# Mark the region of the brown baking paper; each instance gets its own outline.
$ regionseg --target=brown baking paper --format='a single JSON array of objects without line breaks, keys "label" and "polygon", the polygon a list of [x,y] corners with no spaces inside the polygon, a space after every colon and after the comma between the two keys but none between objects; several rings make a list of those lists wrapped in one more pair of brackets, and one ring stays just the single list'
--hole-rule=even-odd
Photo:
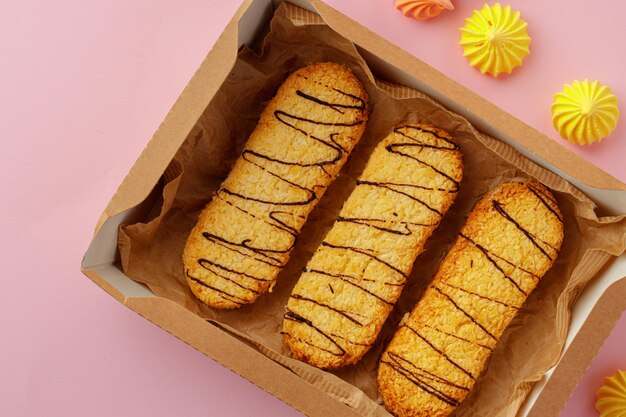
[{"label": "brown baking paper", "polygon": [[[535,178],[554,190],[565,219],[565,241],[557,262],[541,282],[502,338],[492,357],[490,365],[472,392],[456,412],[456,416],[514,416],[531,387],[558,359],[566,338],[571,306],[580,290],[610,258],[623,252],[626,244],[626,219],[622,217],[596,217],[593,202],[565,180],[527,160],[510,147],[475,130],[468,121],[415,90],[376,80],[352,43],[332,30],[316,15],[284,3],[278,8],[259,52],[243,48],[232,71],[199,120],[163,176],[163,200],[146,222],[120,226],[119,247],[125,274],[137,281],[144,283],[158,296],[172,300],[238,337],[336,399],[349,405],[365,416],[389,415],[381,405],[376,386],[377,359],[403,315],[409,312],[434,274],[440,261],[455,238],[467,214],[481,195],[506,180]],[[226,175],[254,127],[265,105],[288,74],[305,65],[320,61],[335,61],[349,66],[363,83],[369,94],[371,113],[366,132],[339,176],[318,204],[301,233],[297,244],[272,293],[265,294],[254,304],[230,311],[213,310],[197,300],[188,288],[184,278],[181,256],[186,239],[201,210]],[[282,343],[280,332],[287,300],[304,266],[322,240],[352,188],[375,144],[387,135],[397,123],[421,119],[447,130],[462,147],[466,175],[456,201],[417,260],[405,290],[372,349],[358,364],[332,372],[323,371],[292,359]]]}]

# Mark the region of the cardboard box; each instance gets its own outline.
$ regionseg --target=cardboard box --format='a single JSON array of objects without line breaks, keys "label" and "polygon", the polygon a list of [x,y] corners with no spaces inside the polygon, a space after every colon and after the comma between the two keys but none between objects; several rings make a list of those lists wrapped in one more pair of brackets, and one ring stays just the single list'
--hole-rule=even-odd
[{"label": "cardboard box", "polygon": [[[254,44],[265,31],[274,9],[282,2],[278,0],[248,0],[243,3],[197,71],[113,197],[97,223],[93,240],[86,252],[81,267],[83,273],[123,304],[174,335],[307,415],[359,415],[356,411],[329,396],[241,340],[199,317],[174,302],[155,296],[149,289],[125,276],[121,270],[117,248],[118,225],[142,220],[157,206],[162,186],[160,180],[176,152],[229,73],[241,46]],[[386,79],[421,91],[467,119],[478,129],[510,145],[527,158],[563,177],[588,195],[607,214],[626,214],[626,184],[619,181],[435,70],[346,17],[319,0],[290,0],[294,4],[320,15],[329,26],[354,43],[371,68]],[[546,373],[530,394],[518,416],[557,416],[626,305],[626,256],[622,255],[612,260],[587,287],[576,302],[563,355],[557,366]]]}]

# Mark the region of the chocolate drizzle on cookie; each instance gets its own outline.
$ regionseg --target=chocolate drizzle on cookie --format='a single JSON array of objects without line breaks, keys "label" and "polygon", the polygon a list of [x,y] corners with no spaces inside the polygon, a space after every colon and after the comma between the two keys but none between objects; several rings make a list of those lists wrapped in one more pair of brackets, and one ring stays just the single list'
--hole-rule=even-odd
[{"label": "chocolate drizzle on cookie", "polygon": [[[436,375],[422,368],[421,361],[401,356],[392,343],[382,356],[381,364],[389,368],[422,391],[450,406],[457,407],[473,385],[482,368],[469,369],[461,365],[462,358],[455,358],[459,351],[445,348],[450,344],[442,342],[449,338],[465,343],[470,347],[492,351],[500,336],[498,328],[476,315],[483,310],[480,303],[488,303],[503,309],[517,311],[541,277],[540,272],[532,272],[533,265],[528,262],[524,264],[518,264],[509,260],[501,253],[494,253],[489,244],[482,242],[479,233],[471,233],[474,229],[464,227],[455,245],[460,245],[463,251],[471,250],[486,259],[486,264],[492,266],[490,277],[494,279],[505,279],[519,295],[520,302],[516,304],[468,289],[461,285],[450,284],[450,280],[457,274],[463,274],[462,268],[452,273],[448,272],[442,273],[433,281],[424,297],[436,297],[442,302],[449,305],[468,320],[464,323],[455,325],[455,331],[432,323],[426,323],[427,317],[422,318],[416,313],[400,326],[399,332],[404,332],[404,337],[410,334],[417,345],[414,349],[428,349],[458,371],[453,383],[441,375]],[[530,243],[539,256],[544,256],[550,264],[557,256],[559,249],[537,235],[539,231],[531,232],[514,216],[519,215],[513,210],[508,210],[506,203],[497,198],[495,194],[488,202],[488,212],[494,216],[504,219],[503,228],[506,224],[513,225],[518,234]],[[533,209],[538,211],[538,215],[555,218],[560,223],[564,222],[556,204],[550,193],[535,183],[526,183],[521,192],[535,196],[539,202]],[[474,326],[476,337],[465,337],[455,333],[467,325]],[[520,282],[516,281],[513,277],[513,271],[525,279]],[[468,265],[471,269],[478,258],[474,258]],[[462,375],[466,377],[464,385],[458,381],[464,379]],[[447,372],[446,378],[452,374]]]},{"label": "chocolate drizzle on cookie", "polygon": [[[443,216],[441,203],[431,203],[429,198],[424,196],[425,192],[434,193],[456,194],[459,188],[459,181],[439,167],[431,164],[422,150],[432,152],[451,152],[460,153],[459,147],[451,140],[434,130],[414,125],[403,125],[395,128],[393,132],[382,145],[387,158],[400,158],[410,163],[401,165],[407,170],[426,169],[435,174],[436,180],[419,178],[424,182],[377,181],[364,176],[356,182],[356,187],[365,187],[381,190],[381,199],[385,198],[384,193],[391,192],[415,202],[426,209],[424,214],[428,221],[414,221],[410,218],[402,219],[397,212],[389,213],[391,217],[378,218],[374,217],[339,215],[335,223],[346,223],[359,227],[372,228],[400,239],[411,236],[418,230],[436,228]],[[284,319],[307,326],[323,337],[296,338],[288,330],[282,333],[293,342],[300,342],[335,356],[344,356],[351,344],[369,347],[376,337],[376,333],[372,333],[367,341],[358,343],[347,338],[353,327],[363,327],[362,319],[354,316],[355,312],[349,312],[339,307],[346,294],[329,284],[331,291],[325,295],[324,302],[310,298],[304,299],[299,295],[293,296]],[[359,276],[312,268],[304,270],[304,274],[322,277],[332,282],[336,280],[358,290],[365,296],[368,303],[377,303],[386,306],[387,314],[396,301],[395,296],[390,297],[380,290],[381,285],[388,286],[403,287],[408,277],[406,265],[398,266],[385,258],[385,254],[369,248],[337,243],[327,237],[318,250],[335,251],[339,257],[353,257],[366,259],[366,264],[379,266],[388,269],[396,279],[381,281],[378,277],[370,276],[364,271]],[[340,329],[330,330],[327,322],[316,322],[317,315],[311,314],[312,308],[304,308],[306,303],[311,303],[347,321]],[[410,172],[394,172],[394,177],[403,178],[410,177]],[[327,341],[318,347],[313,341],[317,341]],[[368,322],[376,321],[377,317],[367,317]],[[298,314],[299,320],[294,319],[293,313]],[[376,200],[367,203],[376,205]],[[442,185],[432,186],[433,182]]]},{"label": "chocolate drizzle on cookie", "polygon": [[442,385],[465,391],[469,389],[458,385],[442,377],[418,367],[412,362],[400,355],[393,352],[388,352],[385,358],[381,360],[381,364],[385,364],[419,388],[438,399],[456,408],[461,403],[455,397],[445,392],[443,388],[437,388],[437,385]]},{"label": "chocolate drizzle on cookie", "polygon": [[[305,207],[314,205],[329,183],[309,185],[298,183],[299,176],[286,176],[285,167],[298,167],[303,170],[322,170],[326,177],[334,177],[347,156],[351,143],[340,143],[347,138],[340,134],[343,129],[365,124],[367,109],[365,99],[310,79],[300,73],[294,75],[324,87],[324,99],[302,87],[292,90],[295,95],[307,101],[338,111],[343,116],[336,120],[317,119],[287,108],[278,108],[271,114],[274,120],[292,131],[293,139],[304,138],[329,150],[326,156],[313,160],[289,160],[255,149],[245,148],[242,152],[238,163],[248,164],[256,169],[260,178],[267,177],[294,191],[289,199],[274,198],[258,193],[244,192],[226,181],[217,191],[214,198],[235,208],[243,215],[263,222],[278,233],[287,236],[277,245],[258,245],[253,234],[248,239],[232,240],[209,230],[202,231],[202,236],[210,242],[244,257],[251,261],[236,267],[218,259],[209,259],[210,253],[206,254],[207,259],[197,259],[198,264],[210,274],[194,277],[187,273],[189,279],[206,289],[212,290],[227,303],[242,305],[253,301],[269,286],[285,263],[295,243],[306,216],[301,214],[309,211]],[[262,277],[247,272],[255,262],[271,267],[274,272]],[[219,280],[234,284],[243,291],[239,294],[232,294],[219,288]],[[250,210],[251,205],[245,202],[259,203],[259,210]],[[319,134],[320,126],[325,128],[324,136]],[[329,100],[329,96],[336,98]]]}]

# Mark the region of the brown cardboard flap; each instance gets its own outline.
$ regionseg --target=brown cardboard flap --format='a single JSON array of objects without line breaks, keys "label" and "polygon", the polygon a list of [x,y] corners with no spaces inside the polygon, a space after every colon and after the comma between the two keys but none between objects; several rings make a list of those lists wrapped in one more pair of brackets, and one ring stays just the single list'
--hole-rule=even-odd
[{"label": "brown cardboard flap", "polygon": [[535,417],[554,416],[558,415],[565,405],[574,390],[577,386],[618,320],[626,309],[626,276],[612,284],[603,294],[555,369],[547,385],[529,413],[527,417]]}]

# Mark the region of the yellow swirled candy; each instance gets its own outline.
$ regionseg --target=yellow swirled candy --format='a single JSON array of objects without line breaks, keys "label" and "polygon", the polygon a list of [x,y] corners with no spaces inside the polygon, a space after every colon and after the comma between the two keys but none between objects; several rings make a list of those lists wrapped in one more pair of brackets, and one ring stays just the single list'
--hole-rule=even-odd
[{"label": "yellow swirled candy", "polygon": [[598,81],[590,82],[586,80],[581,82],[577,80],[570,84],[566,84],[561,92],[556,94],[551,108],[554,126],[561,136],[571,142],[583,145],[599,141],[610,135],[617,125],[619,117],[618,100],[608,86],[602,86]]},{"label": "yellow swirled candy", "polygon": [[496,77],[501,73],[511,73],[514,68],[521,65],[524,58],[530,53],[529,48],[531,40],[527,32],[527,22],[521,19],[519,11],[512,11],[510,6],[502,7],[498,2],[492,6],[485,4],[481,10],[474,10],[472,16],[466,19],[465,25],[461,28],[461,39],[460,44],[464,50],[464,54],[469,60],[471,65],[477,67],[483,74],[487,72]]},{"label": "yellow swirled candy", "polygon": [[618,371],[615,375],[605,378],[605,384],[597,391],[597,400],[595,404],[596,409],[600,412],[600,417],[626,417],[626,371]]},{"label": "yellow swirled candy", "polygon": [[414,18],[420,20],[427,20],[440,14],[443,9],[447,9],[452,10],[454,7],[450,0],[396,0],[396,8],[401,11],[405,16]]}]

